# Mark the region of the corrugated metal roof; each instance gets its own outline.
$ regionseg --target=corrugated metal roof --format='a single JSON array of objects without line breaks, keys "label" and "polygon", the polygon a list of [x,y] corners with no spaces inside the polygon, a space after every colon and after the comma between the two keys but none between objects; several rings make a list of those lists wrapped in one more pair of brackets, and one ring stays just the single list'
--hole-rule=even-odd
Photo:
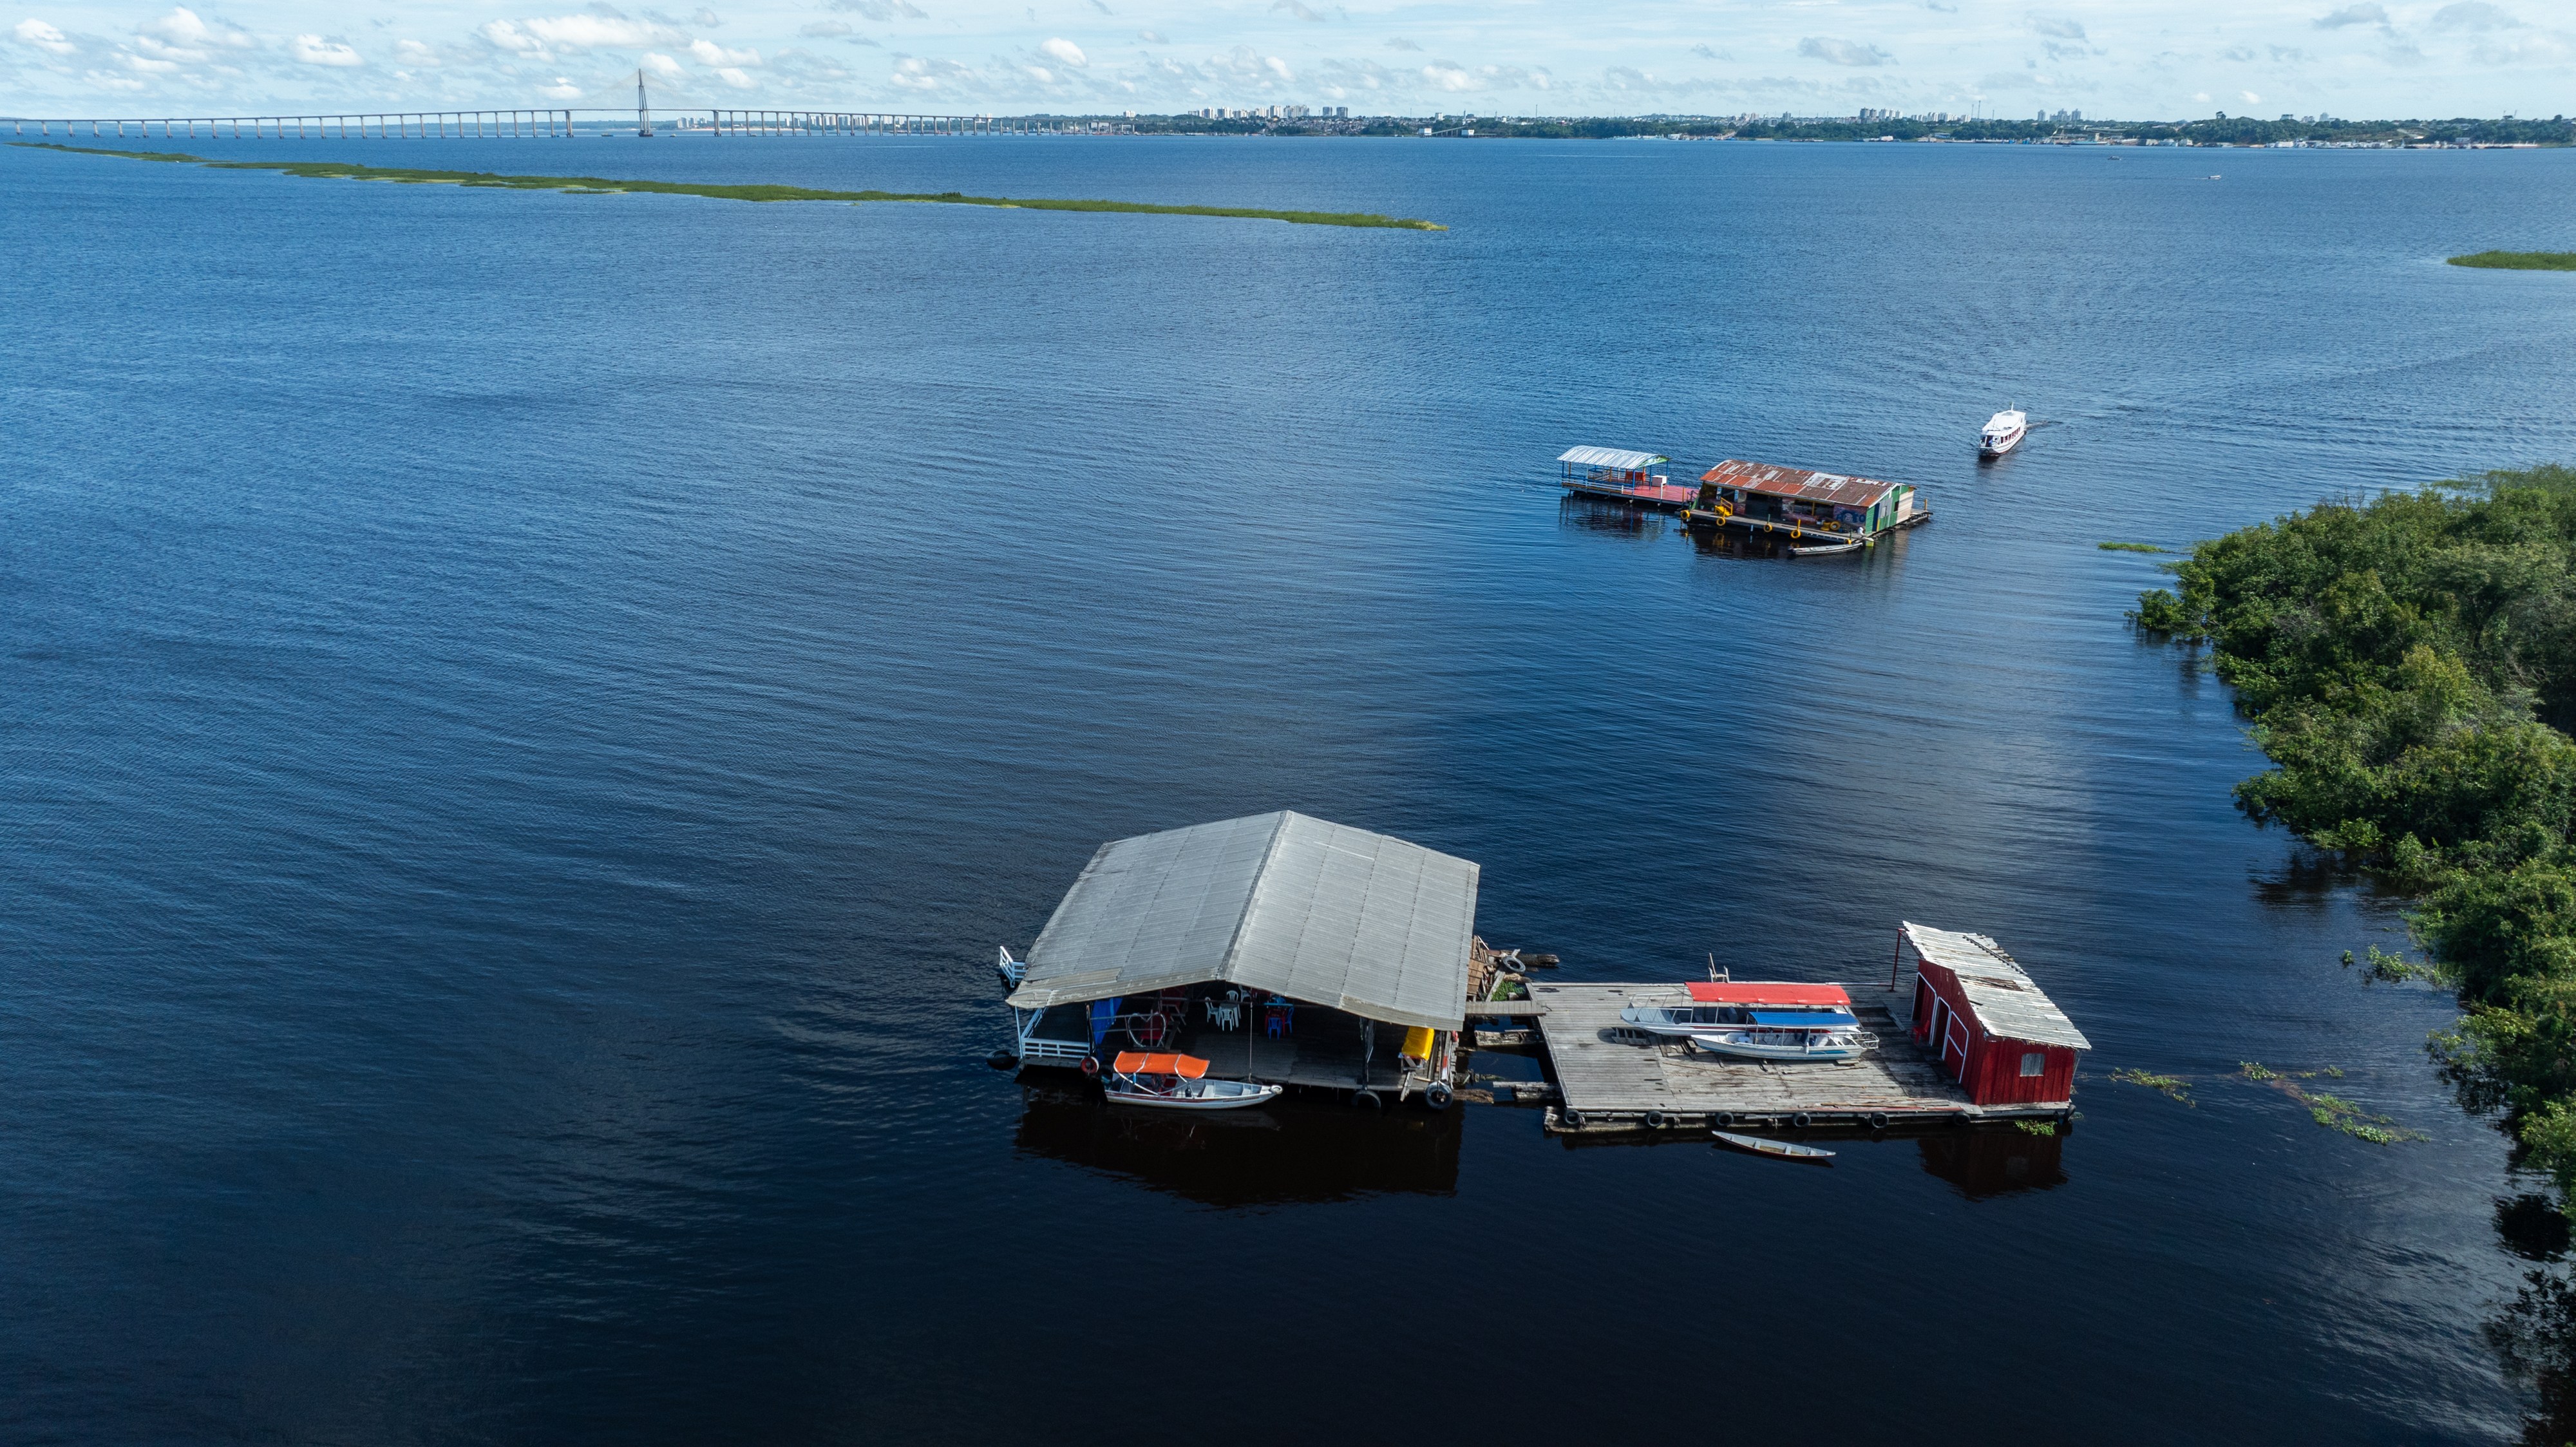
[{"label": "corrugated metal roof", "polygon": [[1031,1009],[1220,980],[1401,1025],[1448,1030],[1462,1029],[1479,866],[1394,838],[1282,811],[1114,841],[1097,850],[1029,952],[1025,979],[1009,1003]]},{"label": "corrugated metal roof", "polygon": [[2016,1040],[2089,1049],[2089,1041],[1994,940],[1982,935],[1939,930],[1904,922],[1901,929],[1920,957],[1948,969],[1957,977],[1972,1009],[1988,1033]]},{"label": "corrugated metal roof", "polygon": [[1650,466],[1668,462],[1668,458],[1663,455],[1607,448],[1579,446],[1568,449],[1558,460],[1562,462],[1626,470],[1642,470]]},{"label": "corrugated metal roof", "polygon": [[1898,484],[1875,479],[1738,460],[1723,461],[1704,474],[1701,481],[1774,496],[1827,502],[1839,506],[1867,508],[1892,492]]}]

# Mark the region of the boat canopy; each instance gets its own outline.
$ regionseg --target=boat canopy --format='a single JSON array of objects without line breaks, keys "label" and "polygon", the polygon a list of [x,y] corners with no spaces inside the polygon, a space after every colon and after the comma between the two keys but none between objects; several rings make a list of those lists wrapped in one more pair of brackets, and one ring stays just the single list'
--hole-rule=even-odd
[{"label": "boat canopy", "polygon": [[1859,1024],[1855,1015],[1840,1010],[1788,1010],[1756,1009],[1750,1012],[1754,1025],[1777,1028],[1825,1029],[1855,1027]]},{"label": "boat canopy", "polygon": [[1475,863],[1386,836],[1282,811],[1113,841],[1095,852],[1029,952],[1023,983],[1007,1000],[1014,1008],[1039,1009],[1217,981],[1402,1026],[1454,1031],[1462,1029],[1479,868]]},{"label": "boat canopy", "polygon": [[1629,471],[1642,470],[1653,465],[1668,463],[1669,459],[1664,455],[1600,447],[1578,446],[1569,449],[1559,457],[1559,462]]},{"label": "boat canopy", "polygon": [[1737,460],[1722,461],[1703,475],[1702,481],[1723,488],[1739,489],[1756,494],[1866,509],[1897,490],[1898,485],[1876,479]]},{"label": "boat canopy", "polygon": [[1697,1003],[1754,1006],[1828,1007],[1850,1010],[1850,999],[1840,985],[1773,982],[1690,982],[1687,987],[1691,999]]},{"label": "boat canopy", "polygon": [[1115,1059],[1114,1068],[1118,1073],[1130,1075],[1170,1075],[1193,1079],[1204,1078],[1210,1064],[1207,1060],[1183,1054],[1163,1053],[1121,1052]]}]

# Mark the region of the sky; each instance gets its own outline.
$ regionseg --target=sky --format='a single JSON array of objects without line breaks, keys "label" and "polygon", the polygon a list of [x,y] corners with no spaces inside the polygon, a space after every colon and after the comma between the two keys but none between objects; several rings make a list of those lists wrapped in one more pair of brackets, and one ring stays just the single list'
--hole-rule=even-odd
[{"label": "sky", "polygon": [[2327,114],[2359,119],[2576,113],[2576,0],[2144,0],[2035,6],[1986,0],[1460,0],[1376,4],[1297,0],[1188,4],[1165,0],[711,0],[685,11],[628,0],[533,6],[522,0],[267,0],[137,3],[0,0],[0,114],[93,117],[620,104],[641,68],[665,107],[733,105],[954,114],[1172,112],[1210,106],[1348,106],[1354,115],[1851,114],[1864,108],[2013,117],[2065,110],[2118,119]]}]

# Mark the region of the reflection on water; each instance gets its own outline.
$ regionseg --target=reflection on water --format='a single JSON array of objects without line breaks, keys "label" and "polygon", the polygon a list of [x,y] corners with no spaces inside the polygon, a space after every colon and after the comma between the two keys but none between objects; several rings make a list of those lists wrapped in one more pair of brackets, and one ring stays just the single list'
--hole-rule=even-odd
[{"label": "reflection on water", "polygon": [[1924,1171],[1950,1183],[1969,1199],[1983,1199],[2019,1191],[2049,1189],[2067,1182],[2062,1166],[2064,1132],[2042,1136],[2015,1129],[1954,1130],[1921,1138],[1919,1143]]},{"label": "reflection on water", "polygon": [[1559,513],[1560,525],[1569,529],[1645,539],[1660,538],[1674,531],[1687,531],[1672,515],[1655,509],[1568,493],[1561,499]]},{"label": "reflection on water", "polygon": [[1094,1087],[1023,1080],[1025,1107],[1014,1142],[1020,1152],[1085,1166],[1204,1204],[1229,1207],[1343,1200],[1380,1193],[1454,1194],[1465,1112],[1397,1109],[1380,1112],[1285,1099],[1257,1109],[1196,1113],[1109,1105]]}]

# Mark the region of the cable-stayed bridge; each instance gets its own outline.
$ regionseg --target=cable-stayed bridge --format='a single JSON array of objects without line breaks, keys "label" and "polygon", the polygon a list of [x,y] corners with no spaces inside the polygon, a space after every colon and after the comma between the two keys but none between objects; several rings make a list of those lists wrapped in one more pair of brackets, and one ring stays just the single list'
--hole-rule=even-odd
[{"label": "cable-stayed bridge", "polygon": [[649,137],[658,133],[731,137],[1027,136],[1134,134],[1127,123],[1046,117],[910,114],[868,111],[707,108],[664,112],[659,118],[641,108],[574,108],[370,112],[345,114],[54,118],[0,116],[16,136],[41,138],[436,139],[569,138],[629,133]]}]

